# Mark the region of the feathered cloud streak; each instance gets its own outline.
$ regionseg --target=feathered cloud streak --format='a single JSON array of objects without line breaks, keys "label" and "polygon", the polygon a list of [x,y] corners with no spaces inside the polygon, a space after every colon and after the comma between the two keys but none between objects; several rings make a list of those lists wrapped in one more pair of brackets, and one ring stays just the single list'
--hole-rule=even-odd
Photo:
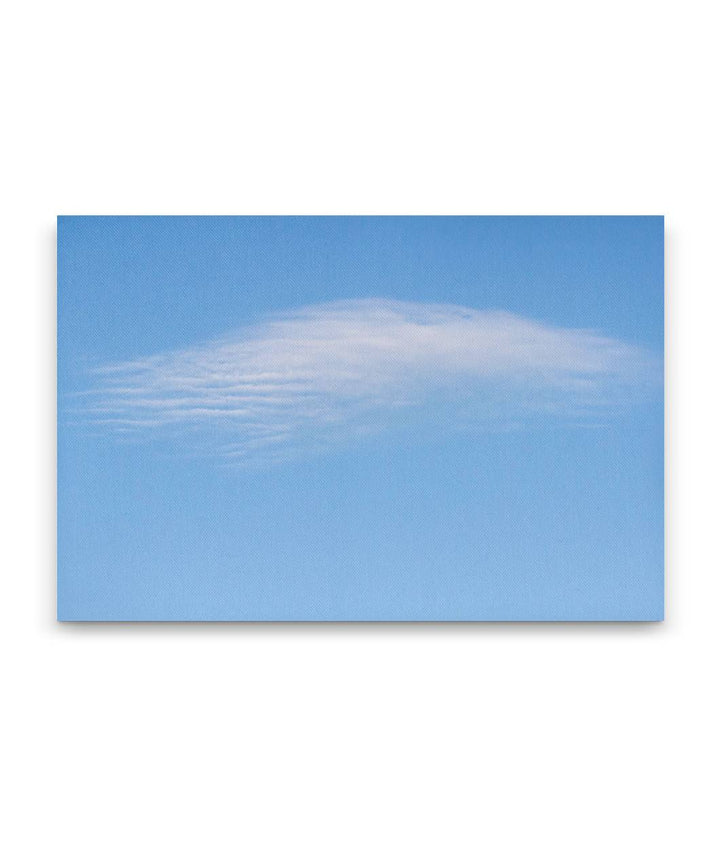
[{"label": "feathered cloud streak", "polygon": [[365,299],[308,306],[203,345],[97,369],[100,385],[90,392],[87,410],[94,421],[124,432],[192,431],[200,443],[236,460],[280,458],[301,448],[319,448],[353,435],[381,430],[400,423],[441,424],[444,429],[516,422],[544,413],[563,418],[587,418],[632,401],[658,374],[652,356],[638,348],[587,330],[556,328],[506,312],[477,310],[458,306]]}]

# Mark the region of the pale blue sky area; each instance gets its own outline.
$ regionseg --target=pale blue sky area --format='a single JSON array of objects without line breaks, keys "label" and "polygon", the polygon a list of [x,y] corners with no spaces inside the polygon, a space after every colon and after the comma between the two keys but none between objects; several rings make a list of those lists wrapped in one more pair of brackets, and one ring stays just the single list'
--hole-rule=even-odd
[{"label": "pale blue sky area", "polygon": [[349,218],[60,217],[58,223],[58,613],[63,620],[656,620],[663,616],[663,221],[661,217],[575,218]]}]

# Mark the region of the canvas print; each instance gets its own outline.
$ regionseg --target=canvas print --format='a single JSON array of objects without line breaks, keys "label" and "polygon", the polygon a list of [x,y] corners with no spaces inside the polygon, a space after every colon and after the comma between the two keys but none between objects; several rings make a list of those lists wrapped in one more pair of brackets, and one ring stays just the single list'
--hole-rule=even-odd
[{"label": "canvas print", "polygon": [[664,614],[663,497],[663,221],[662,217],[67,217],[58,218],[58,619],[68,621],[658,621]]}]

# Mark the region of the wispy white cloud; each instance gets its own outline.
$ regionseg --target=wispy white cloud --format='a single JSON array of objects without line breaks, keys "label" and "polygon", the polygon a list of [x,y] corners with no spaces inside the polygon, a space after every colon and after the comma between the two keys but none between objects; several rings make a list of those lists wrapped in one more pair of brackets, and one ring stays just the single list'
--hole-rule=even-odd
[{"label": "wispy white cloud", "polygon": [[642,349],[590,331],[554,327],[505,312],[477,310],[458,306],[366,299],[315,305],[284,314],[209,343],[97,369],[98,385],[89,392],[85,412],[92,420],[124,434],[192,433],[198,443],[236,461],[280,459],[300,449],[316,449],[352,437],[405,424],[442,426],[442,430],[514,423],[543,415],[549,418],[591,418],[635,400],[657,377],[655,359]]}]

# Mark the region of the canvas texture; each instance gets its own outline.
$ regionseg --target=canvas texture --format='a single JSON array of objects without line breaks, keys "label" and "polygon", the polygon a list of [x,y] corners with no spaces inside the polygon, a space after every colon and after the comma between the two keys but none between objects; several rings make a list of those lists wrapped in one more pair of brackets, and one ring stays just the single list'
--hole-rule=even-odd
[{"label": "canvas texture", "polygon": [[97,217],[58,217],[58,619],[68,621],[659,621],[664,615],[663,437],[664,225],[660,217]]}]

